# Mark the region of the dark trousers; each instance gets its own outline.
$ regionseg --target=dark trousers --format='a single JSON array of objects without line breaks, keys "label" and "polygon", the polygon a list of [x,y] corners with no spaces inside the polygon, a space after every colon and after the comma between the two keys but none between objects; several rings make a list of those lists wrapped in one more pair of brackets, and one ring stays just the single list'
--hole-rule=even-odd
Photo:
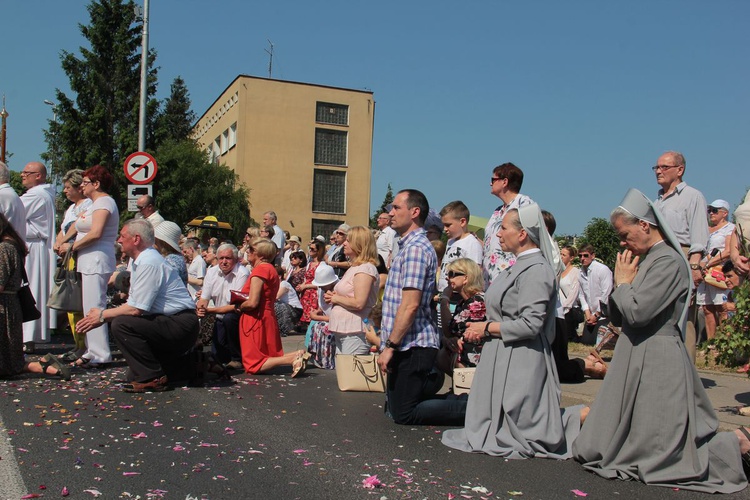
[{"label": "dark trousers", "polygon": [[552,344],[551,348],[553,356],[557,369],[560,382],[573,383],[584,382],[584,370],[585,364],[582,359],[578,359],[570,360],[568,354],[568,332],[566,319],[556,318],[556,327],[555,338]]},{"label": "dark trousers", "polygon": [[195,344],[198,334],[198,320],[195,310],[190,309],[171,315],[118,316],[112,321],[110,329],[116,343],[120,349],[130,369],[129,379],[139,382],[146,382],[162,376],[165,372],[162,365],[172,359],[184,356]]},{"label": "dark trousers", "polygon": [[466,400],[461,398],[434,398],[444,383],[444,374],[433,368],[438,349],[414,347],[405,351],[395,351],[389,365],[390,371],[387,380],[387,408],[396,424],[438,425],[463,425],[466,409]]},{"label": "dark trousers", "polygon": [[241,361],[242,357],[239,339],[239,326],[240,314],[235,312],[225,313],[222,319],[217,318],[214,327],[213,351],[217,361],[223,363],[227,363],[231,361]]}]

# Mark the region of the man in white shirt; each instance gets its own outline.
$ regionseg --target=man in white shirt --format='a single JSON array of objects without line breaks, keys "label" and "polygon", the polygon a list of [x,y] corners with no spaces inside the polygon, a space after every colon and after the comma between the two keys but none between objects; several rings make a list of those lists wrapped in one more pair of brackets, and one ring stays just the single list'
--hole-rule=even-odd
[{"label": "man in white shirt", "polygon": [[237,246],[226,242],[217,249],[218,265],[209,269],[206,274],[200,299],[197,304],[197,315],[202,318],[211,313],[217,314],[214,326],[213,351],[218,362],[225,363],[228,369],[243,369],[239,335],[239,314],[230,302],[230,291],[242,289],[250,275],[249,270],[239,262]]},{"label": "man in white shirt", "polygon": [[263,214],[263,226],[273,226],[274,232],[272,240],[276,245],[279,252],[274,262],[277,265],[281,265],[282,253],[282,249],[284,248],[286,241],[285,235],[283,230],[277,223],[277,214],[273,211],[268,211]]},{"label": "man in white shirt", "polygon": [[148,195],[143,195],[137,199],[136,206],[141,216],[150,222],[154,228],[165,220],[155,208],[155,201],[153,197]]},{"label": "man in white shirt", "polygon": [[379,215],[377,219],[377,225],[380,233],[376,241],[376,244],[378,253],[383,259],[386,268],[390,268],[391,256],[394,249],[394,244],[397,237],[395,230],[390,227],[391,218],[389,214],[384,212]]},{"label": "man in white shirt", "polygon": [[595,260],[595,248],[591,245],[584,245],[579,254],[582,265],[579,276],[579,300],[585,316],[584,327],[581,342],[590,345],[595,345],[599,327],[607,324],[609,320],[601,309],[601,303],[607,304],[613,288],[613,276],[611,270],[605,265]]},{"label": "man in white shirt", "polygon": [[25,240],[26,228],[26,217],[25,208],[22,201],[13,188],[9,185],[10,177],[10,173],[6,164],[0,161],[0,209],[15,230],[23,240]]},{"label": "man in white shirt", "polygon": [[207,266],[202,256],[198,247],[198,243],[193,239],[188,239],[183,243],[182,252],[188,265],[188,277],[187,288],[192,298],[195,299],[197,292],[200,291],[203,284]]},{"label": "man in white shirt", "polygon": [[46,180],[47,172],[46,168],[41,162],[29,162],[21,173],[23,186],[28,190],[20,198],[25,208],[26,218],[26,241],[29,252],[25,264],[31,290],[36,300],[38,309],[42,312],[42,317],[38,320],[23,323],[23,338],[26,352],[33,352],[35,342],[47,343],[50,339],[50,330],[57,327],[57,311],[47,308],[47,300],[50,294],[57,263],[53,248],[56,234],[55,225],[55,188]]}]

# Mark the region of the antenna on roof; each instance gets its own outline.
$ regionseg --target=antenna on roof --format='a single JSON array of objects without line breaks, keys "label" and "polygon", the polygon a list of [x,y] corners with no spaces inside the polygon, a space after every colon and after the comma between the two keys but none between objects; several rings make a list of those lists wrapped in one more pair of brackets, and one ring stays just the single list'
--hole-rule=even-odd
[{"label": "antenna on roof", "polygon": [[270,46],[270,50],[268,49],[264,49],[269,55],[269,59],[268,72],[269,78],[273,78],[272,77],[273,52],[274,46],[270,39],[267,39],[268,42]]}]

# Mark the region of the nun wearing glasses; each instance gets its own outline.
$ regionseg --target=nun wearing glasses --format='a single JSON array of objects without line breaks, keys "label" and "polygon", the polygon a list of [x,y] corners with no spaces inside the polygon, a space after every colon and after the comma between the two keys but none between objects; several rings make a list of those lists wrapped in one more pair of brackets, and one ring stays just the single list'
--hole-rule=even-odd
[{"label": "nun wearing glasses", "polygon": [[719,422],[692,362],[688,356],[684,341],[691,277],[690,269],[677,240],[658,209],[639,191],[632,188],[611,215],[611,221],[620,238],[623,251],[618,254],[614,275],[615,287],[609,301],[610,316],[614,324],[623,327],[608,372],[577,439],[573,444],[573,455],[586,469],[606,478],[639,480],[647,484],[712,493],[733,493],[748,486],[742,462],[750,459],[749,429],[743,427],[733,432],[717,432]]}]

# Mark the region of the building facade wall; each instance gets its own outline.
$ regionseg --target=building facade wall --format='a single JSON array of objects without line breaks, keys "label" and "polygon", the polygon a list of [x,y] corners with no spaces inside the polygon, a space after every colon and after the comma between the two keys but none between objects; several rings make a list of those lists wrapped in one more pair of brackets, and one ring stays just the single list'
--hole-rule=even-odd
[{"label": "building facade wall", "polygon": [[[371,167],[374,114],[373,94],[368,92],[245,76],[239,76],[197,122],[194,128],[194,137],[206,148],[213,148],[219,161],[233,169],[250,189],[251,216],[259,223],[265,211],[276,211],[281,227],[305,239],[313,237],[313,220],[318,233],[343,221],[351,225],[367,225],[369,218]],[[316,162],[316,134],[323,137],[333,134],[338,145],[345,143],[345,166]],[[336,106],[330,113],[346,108],[348,119],[345,125],[316,121],[316,112],[323,102]],[[331,205],[337,205],[338,182],[344,183],[345,205],[331,210]],[[313,187],[316,169],[319,173],[315,200]],[[332,183],[323,186],[321,178],[334,179]],[[314,201],[317,206],[323,210],[313,211]],[[323,114],[323,120],[328,121],[328,115]],[[236,124],[236,135],[231,133]],[[226,136],[227,147],[222,143]]]}]

